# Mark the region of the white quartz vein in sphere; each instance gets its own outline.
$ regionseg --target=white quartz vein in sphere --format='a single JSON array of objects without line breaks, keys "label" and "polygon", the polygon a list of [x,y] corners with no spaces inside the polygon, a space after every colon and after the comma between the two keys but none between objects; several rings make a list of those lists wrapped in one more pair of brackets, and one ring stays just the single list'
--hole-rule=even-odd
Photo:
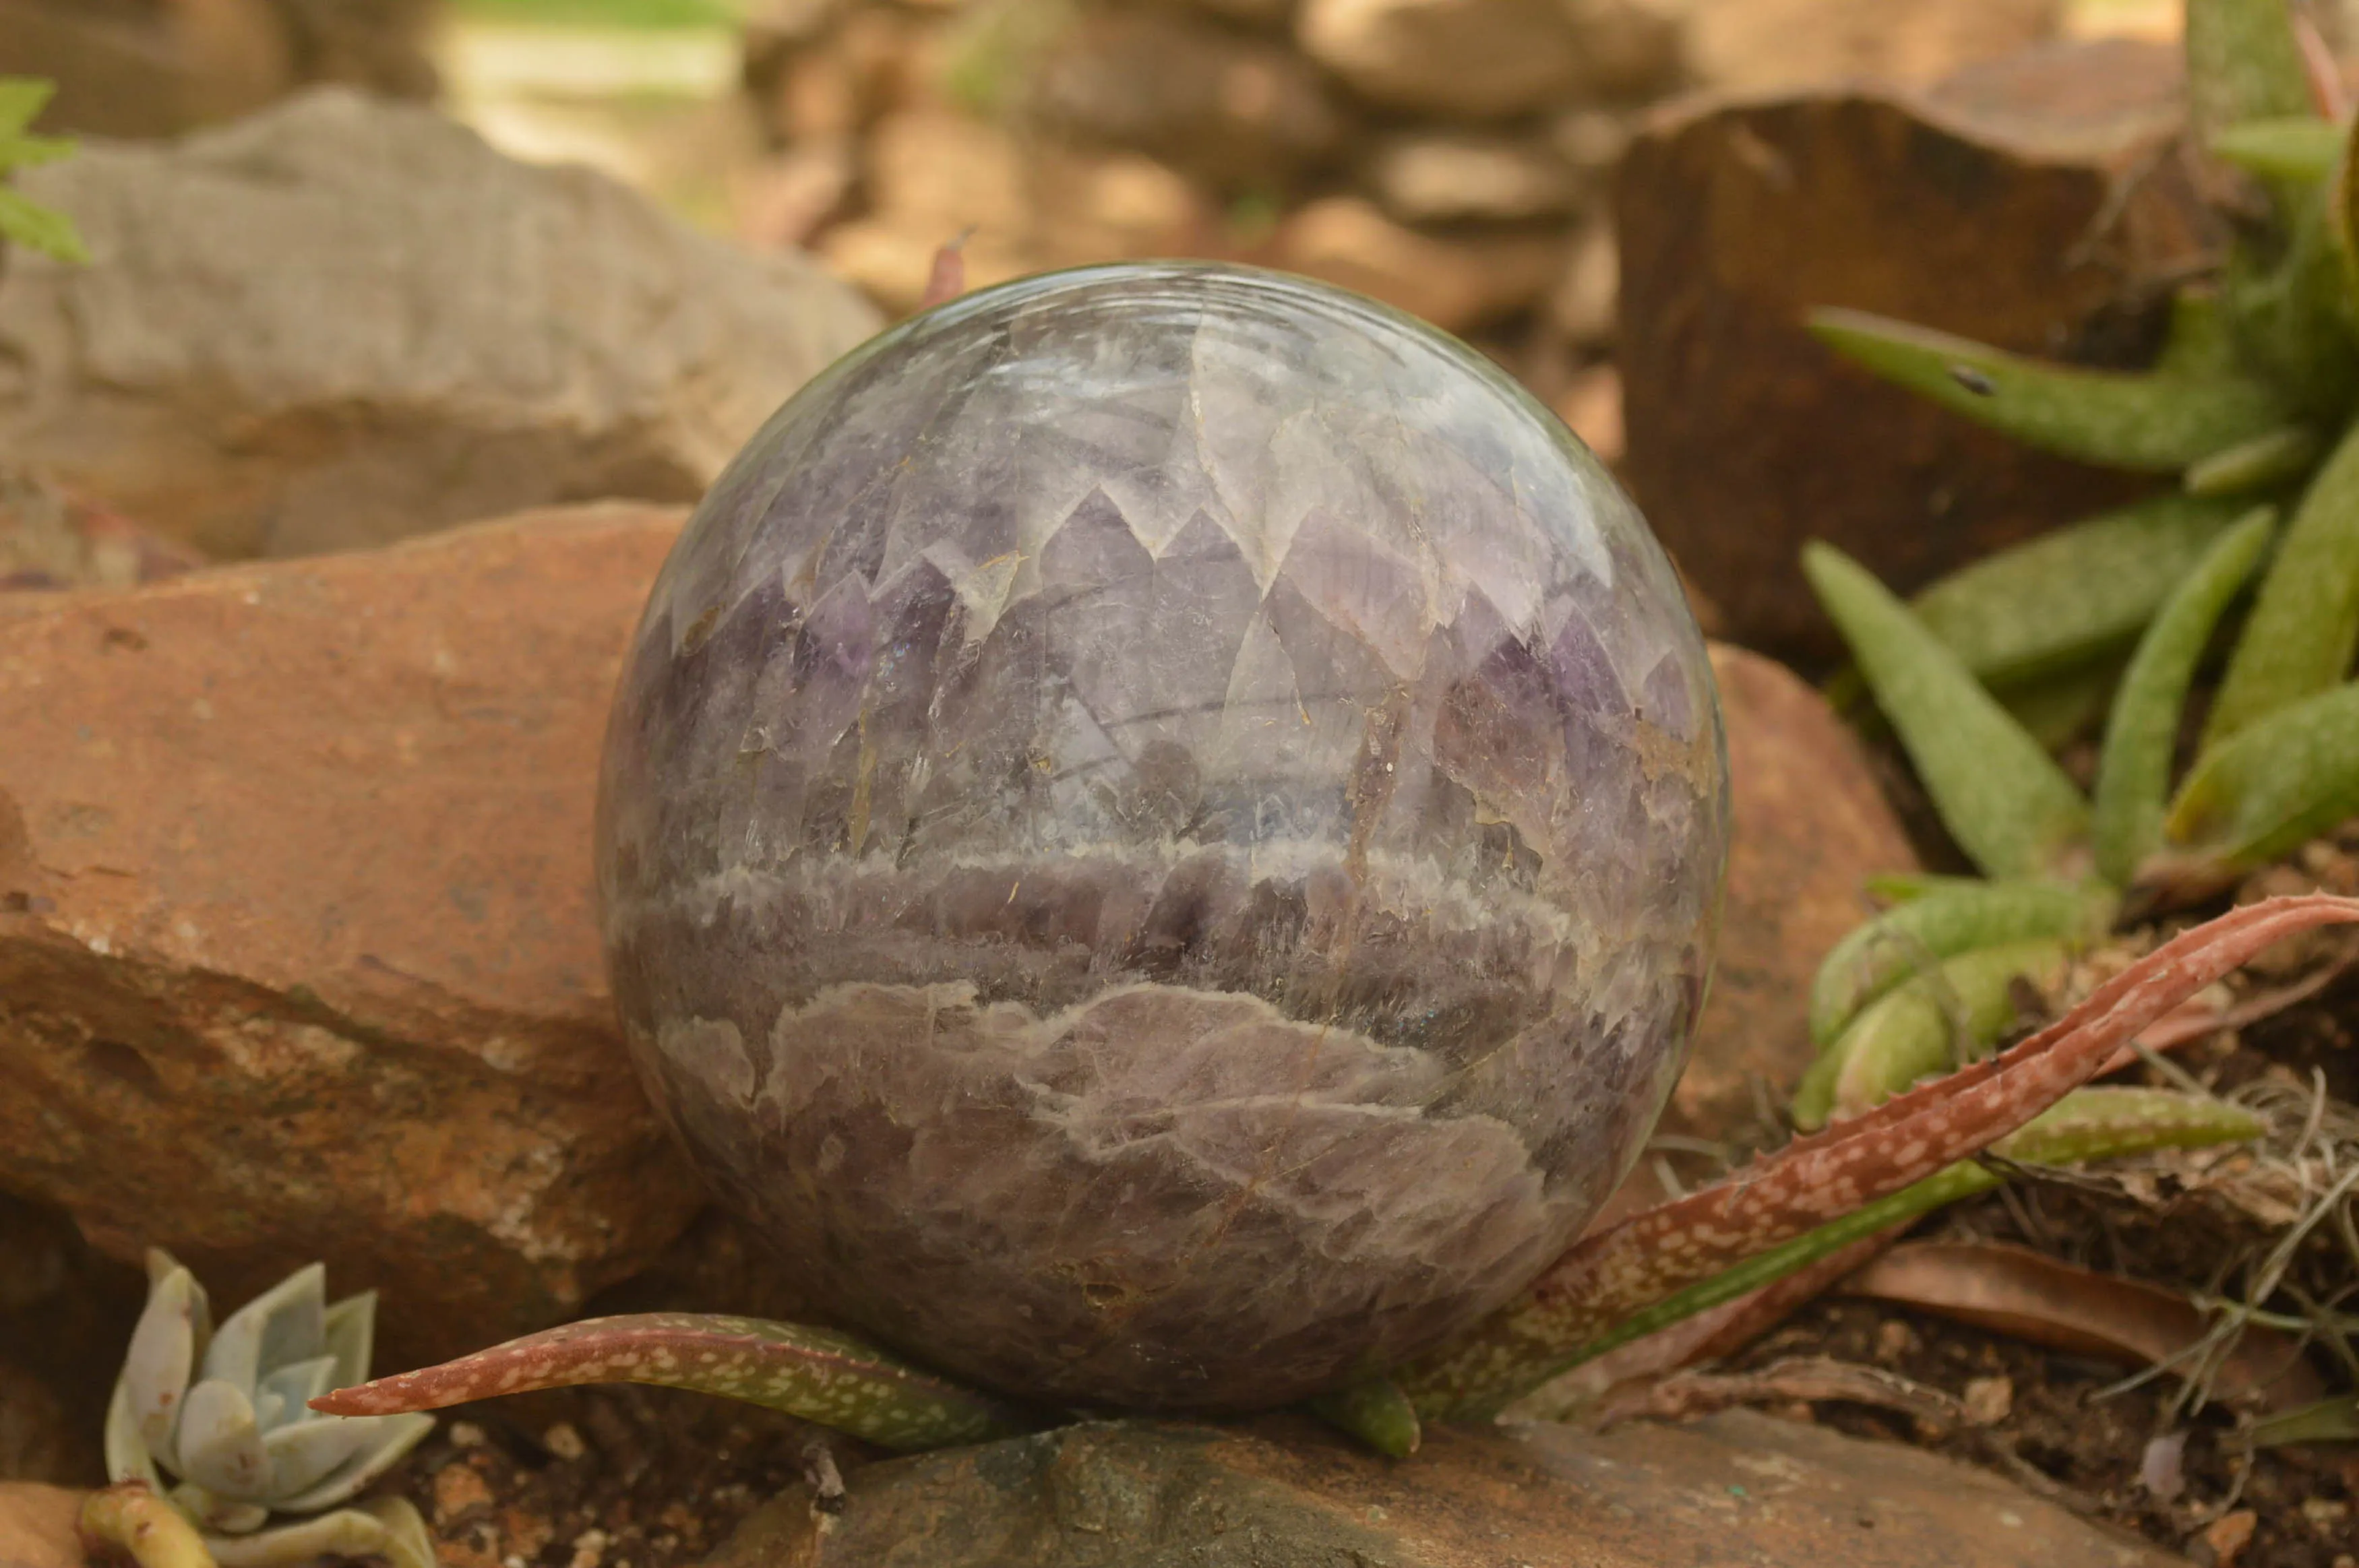
[{"label": "white quartz vein in sphere", "polygon": [[1411,1354],[1501,1304],[1575,1238],[1633,1161],[1682,1064],[1706,979],[1726,830],[1724,762],[1706,654],[1664,555],[1606,471],[1547,411],[1455,341],[1354,296],[1241,267],[1143,264],[1051,275],[973,295],[886,333],[814,382],[769,421],[704,500],[658,583],[623,677],[605,755],[598,860],[614,986],[633,1051],[659,1104],[720,1191],[783,1249],[829,1314],[951,1371],[1022,1396],[1156,1409],[1232,1409],[1283,1402]]}]

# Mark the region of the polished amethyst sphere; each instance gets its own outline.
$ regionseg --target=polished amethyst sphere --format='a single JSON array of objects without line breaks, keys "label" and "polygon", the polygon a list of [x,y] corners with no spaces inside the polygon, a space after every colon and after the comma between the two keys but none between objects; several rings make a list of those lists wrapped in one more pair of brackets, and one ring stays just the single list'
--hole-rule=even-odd
[{"label": "polished amethyst sphere", "polygon": [[726,1201],[777,1243],[824,1312],[953,1374],[1048,1401],[1211,1410],[1277,1404],[1407,1356],[1501,1305],[1576,1237],[1633,1162],[1680,1068],[1706,984],[1726,835],[1724,760],[1706,653],[1665,556],[1605,470],[1541,406],[1455,341],[1354,295],[1236,266],[1136,265],[1069,272],[989,289],[909,320],[838,363],[773,416],[705,498],[658,579],[625,670],[606,748],[598,851],[606,942],[622,1022],[652,1095]]}]

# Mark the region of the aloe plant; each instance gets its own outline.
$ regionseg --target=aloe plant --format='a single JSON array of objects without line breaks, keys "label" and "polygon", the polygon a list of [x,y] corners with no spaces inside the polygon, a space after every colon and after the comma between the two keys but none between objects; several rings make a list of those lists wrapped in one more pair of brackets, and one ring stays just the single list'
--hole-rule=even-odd
[{"label": "aloe plant", "polygon": [[[113,1394],[105,1427],[106,1465],[115,1488],[160,1498],[203,1534],[203,1545],[221,1568],[272,1568],[328,1553],[388,1556],[398,1568],[434,1568],[430,1546],[415,1509],[399,1498],[347,1506],[432,1429],[432,1417],[411,1414],[351,1419],[313,1412],[309,1402],[331,1389],[366,1378],[373,1346],[375,1297],[372,1292],[329,1303],[321,1265],[308,1266],[213,1325],[207,1293],[190,1271],[158,1249],[147,1254],[149,1291]],[[119,1501],[95,1518],[111,1521],[126,1516]]]},{"label": "aloe plant", "polygon": [[[1918,1214],[1986,1188],[1998,1177],[1973,1158],[1995,1146],[2016,1162],[2067,1162],[2160,1148],[2240,1141],[2256,1130],[2246,1112],[2201,1096],[2079,1089],[2128,1039],[2277,939],[2321,925],[2359,922],[2359,900],[2318,896],[2269,901],[2229,913],[2138,959],[2057,1022],[1994,1060],[1975,1062],[1816,1138],[1803,1139],[1710,1186],[1585,1238],[1519,1296],[1479,1325],[1406,1366],[1377,1368],[1312,1403],[1319,1413],[1388,1454],[1413,1452],[1424,1421],[1488,1417],[1577,1364],[1790,1273]],[[906,1357],[844,1335],[759,1320],[694,1314],[654,1314],[573,1324],[431,1367],[322,1394],[312,1408],[354,1417],[420,1411],[529,1390],[611,1380],[684,1387],[766,1405],[907,1452],[1054,1425],[1061,1412],[964,1389]]]},{"label": "aloe plant", "polygon": [[[2006,999],[2013,977],[2038,978],[2105,933],[2117,909],[2212,892],[2359,810],[2359,687],[2348,682],[2359,632],[2359,171],[2352,128],[2321,117],[2292,16],[2283,0],[2188,0],[2186,25],[2190,122],[2211,155],[2250,177],[2265,218],[2242,223],[2220,275],[2182,290],[2158,363],[2136,374],[2053,365],[1852,310],[1817,311],[1811,330],[1851,361],[2020,440],[2093,463],[2179,476],[2180,491],[2088,520],[1970,567],[1904,603],[1836,550],[1811,545],[1803,568],[1957,843],[1990,881],[1896,904],[1829,955],[1814,997],[1811,1028],[1822,1052],[1795,1100],[1802,1126],[1864,1107],[1950,1061],[1986,1050],[2015,1021]],[[2069,702],[2112,688],[2092,799],[2067,780],[2027,722],[2052,692]],[[2190,688],[2225,626],[2228,652],[2191,765],[2173,778]]]}]

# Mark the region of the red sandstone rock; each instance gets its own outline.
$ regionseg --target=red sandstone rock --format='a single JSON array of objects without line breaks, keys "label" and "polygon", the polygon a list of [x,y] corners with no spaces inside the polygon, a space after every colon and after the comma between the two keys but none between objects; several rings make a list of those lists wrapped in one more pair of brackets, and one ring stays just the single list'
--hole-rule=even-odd
[{"label": "red sandstone rock", "polygon": [[660,1251],[697,1208],[698,1191],[650,1116],[613,1030],[590,903],[590,816],[605,708],[625,641],[680,519],[674,510],[618,505],[531,514],[379,552],[201,573],[136,590],[0,595],[0,1184],[62,1204],[100,1246],[120,1257],[167,1245],[232,1301],[311,1258],[325,1259],[337,1290],[384,1289],[387,1358],[451,1350],[552,1321]]}]

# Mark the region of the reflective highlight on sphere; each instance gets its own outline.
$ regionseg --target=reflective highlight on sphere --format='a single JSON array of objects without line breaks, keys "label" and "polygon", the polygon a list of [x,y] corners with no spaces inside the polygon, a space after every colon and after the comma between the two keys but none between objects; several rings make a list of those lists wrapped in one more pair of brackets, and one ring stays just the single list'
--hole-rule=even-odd
[{"label": "reflective highlight on sphere", "polygon": [[1047,1400],[1182,1410],[1269,1406],[1408,1356],[1500,1305],[1574,1238],[1634,1160],[1681,1065],[1706,979],[1726,830],[1724,760],[1705,652],[1662,552],[1603,469],[1544,410],[1463,346],[1358,297],[1245,268],[1153,264],[1057,274],[979,293],[900,326],[835,366],[777,414],[704,500],[658,583],[622,679],[605,759],[598,860],[614,986],[633,1053],[659,1105],[724,1197],[776,1241],[829,1313],[953,1374]]}]

